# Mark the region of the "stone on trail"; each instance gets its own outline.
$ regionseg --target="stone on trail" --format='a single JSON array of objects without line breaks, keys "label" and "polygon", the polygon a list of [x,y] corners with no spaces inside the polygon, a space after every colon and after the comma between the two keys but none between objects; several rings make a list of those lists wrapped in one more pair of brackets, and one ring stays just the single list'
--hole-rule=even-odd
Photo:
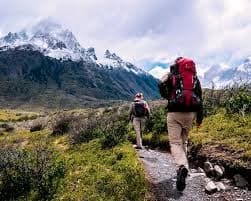
[{"label": "stone on trail", "polygon": [[213,193],[217,192],[217,187],[213,181],[211,179],[207,178],[204,180],[206,181],[205,192],[209,194],[213,194]]},{"label": "stone on trail", "polygon": [[225,191],[226,189],[225,185],[221,182],[217,182],[215,183],[218,191]]},{"label": "stone on trail", "polygon": [[236,174],[235,176],[234,174],[234,178],[236,186],[240,187],[244,187],[248,185],[248,183],[240,174]]},{"label": "stone on trail", "polygon": [[218,177],[222,177],[224,173],[223,169],[218,165],[215,165],[214,168],[214,170],[216,174]]},{"label": "stone on trail", "polygon": [[200,166],[197,170],[198,173],[205,173],[205,172]]},{"label": "stone on trail", "polygon": [[213,174],[214,170],[214,169],[212,165],[209,161],[206,161],[204,164],[204,171],[207,172],[205,173],[210,175]]},{"label": "stone on trail", "polygon": [[199,172],[195,169],[190,169],[190,172],[193,173]]}]

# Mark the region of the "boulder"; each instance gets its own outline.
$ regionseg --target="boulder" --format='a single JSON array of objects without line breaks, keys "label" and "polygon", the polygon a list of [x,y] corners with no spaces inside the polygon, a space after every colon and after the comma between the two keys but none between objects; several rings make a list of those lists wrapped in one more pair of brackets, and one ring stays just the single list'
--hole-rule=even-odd
[{"label": "boulder", "polygon": [[215,174],[216,172],[217,177],[222,177],[224,173],[224,171],[221,166],[217,165],[215,165],[214,168]]},{"label": "boulder", "polygon": [[204,164],[204,169],[205,173],[209,176],[213,176],[214,174],[214,169],[212,165],[209,161],[206,161]]}]

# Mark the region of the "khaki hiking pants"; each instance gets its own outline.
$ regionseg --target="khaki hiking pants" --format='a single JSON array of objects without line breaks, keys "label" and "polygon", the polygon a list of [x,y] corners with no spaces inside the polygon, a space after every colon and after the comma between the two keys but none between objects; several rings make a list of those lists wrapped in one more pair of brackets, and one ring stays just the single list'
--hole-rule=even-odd
[{"label": "khaki hiking pants", "polygon": [[138,147],[142,147],[142,132],[144,127],[145,119],[144,117],[133,117],[133,126],[136,133],[136,143]]},{"label": "khaki hiking pants", "polygon": [[169,140],[171,148],[171,154],[173,155],[175,162],[177,166],[183,165],[187,168],[189,168],[188,164],[187,155],[188,134],[192,126],[192,124],[195,114],[194,112],[169,112],[167,116],[167,121]]}]

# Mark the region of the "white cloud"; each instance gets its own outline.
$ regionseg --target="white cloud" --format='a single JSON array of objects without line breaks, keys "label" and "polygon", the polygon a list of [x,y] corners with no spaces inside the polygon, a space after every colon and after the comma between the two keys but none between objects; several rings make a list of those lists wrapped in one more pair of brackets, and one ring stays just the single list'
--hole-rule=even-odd
[{"label": "white cloud", "polygon": [[204,68],[199,72],[203,72],[210,64],[223,62],[228,64],[244,56],[251,54],[250,38],[251,28],[251,0],[195,0],[189,1],[183,0],[157,0],[153,1],[137,0],[128,0],[124,1],[110,0],[52,0],[36,1],[36,3],[32,0],[10,0],[10,1],[0,1],[0,30],[3,35],[10,31],[17,31],[28,25],[48,16],[52,16],[74,32],[77,38],[84,47],[94,46],[100,57],[107,48],[124,58],[141,66],[146,61],[158,61],[169,63],[178,55],[184,55],[195,59],[196,62],[202,64],[197,68]]}]

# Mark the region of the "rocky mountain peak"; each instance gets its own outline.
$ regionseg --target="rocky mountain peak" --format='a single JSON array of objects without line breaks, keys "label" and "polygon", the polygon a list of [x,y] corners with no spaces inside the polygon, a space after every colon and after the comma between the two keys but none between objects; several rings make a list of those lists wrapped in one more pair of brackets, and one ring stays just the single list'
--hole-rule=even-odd
[{"label": "rocky mountain peak", "polygon": [[127,71],[131,71],[135,73],[145,73],[143,70],[139,69],[131,63],[123,61],[116,53],[112,53],[107,49],[103,58],[99,59],[97,58],[94,47],[91,47],[86,49],[82,47],[74,35],[69,29],[65,28],[54,20],[50,18],[46,18],[48,19],[43,20],[32,26],[22,30],[21,32],[14,33],[10,33],[4,37],[0,39],[0,51],[5,51],[14,48],[40,51],[43,55],[55,58],[61,60],[86,61],[90,63],[94,63],[101,67],[110,68],[110,69],[117,68],[123,69]]},{"label": "rocky mountain peak", "polygon": [[86,52],[87,56],[91,57],[93,60],[97,60],[97,55],[96,57],[95,49],[92,47],[91,47],[87,49]]},{"label": "rocky mountain peak", "polygon": [[106,50],[105,53],[105,58],[118,61],[118,62],[122,62],[123,60],[118,56],[114,53],[112,53],[108,50]]},{"label": "rocky mountain peak", "polygon": [[251,63],[251,56],[248,56],[248,57],[244,59],[244,63]]}]

